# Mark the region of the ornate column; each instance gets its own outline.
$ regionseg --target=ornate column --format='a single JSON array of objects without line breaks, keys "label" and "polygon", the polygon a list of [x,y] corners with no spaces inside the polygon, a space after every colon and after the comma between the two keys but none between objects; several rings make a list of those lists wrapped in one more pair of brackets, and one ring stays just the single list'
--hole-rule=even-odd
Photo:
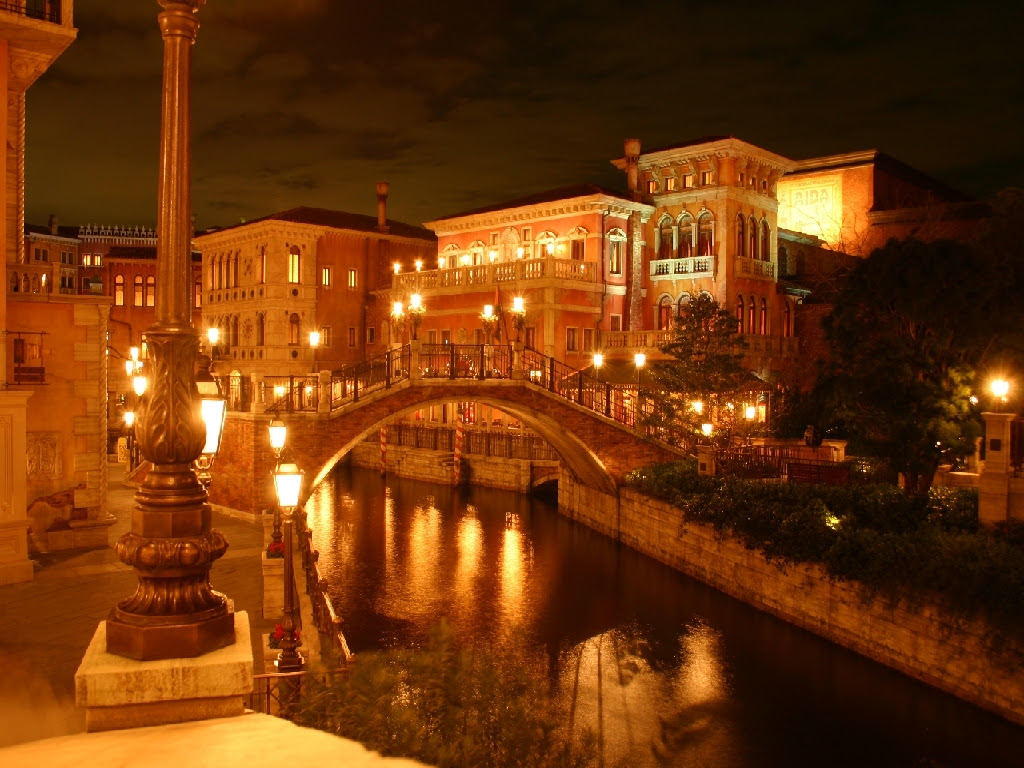
[{"label": "ornate column", "polygon": [[627,289],[629,314],[626,330],[634,331],[643,329],[643,255],[645,243],[644,239],[642,218],[640,212],[634,211],[630,217],[629,223],[630,253],[628,285]]},{"label": "ornate column", "polygon": [[112,609],[106,628],[108,653],[144,660],[198,656],[234,643],[234,615],[225,596],[213,590],[209,583],[209,567],[226,552],[227,542],[221,533],[211,529],[207,495],[191,466],[201,451],[205,436],[193,371],[200,341],[191,323],[191,272],[190,151],[189,147],[191,50],[198,28],[197,12],[206,0],[158,0],[163,9],[158,17],[164,43],[161,140],[158,195],[156,323],[145,333],[149,351],[149,387],[136,421],[137,442],[143,457],[154,464],[136,495],[131,530],[116,543],[119,558],[136,569],[140,581],[135,593]]}]

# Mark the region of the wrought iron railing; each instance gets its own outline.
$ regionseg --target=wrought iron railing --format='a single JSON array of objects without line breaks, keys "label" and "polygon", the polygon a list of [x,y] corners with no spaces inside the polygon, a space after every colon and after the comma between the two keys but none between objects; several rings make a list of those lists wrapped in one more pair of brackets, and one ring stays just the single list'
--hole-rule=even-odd
[{"label": "wrought iron railing", "polygon": [[318,632],[322,660],[330,668],[348,663],[353,658],[341,629],[342,620],[335,610],[328,594],[328,584],[319,567],[319,551],[312,549],[312,534],[307,525],[305,510],[295,515],[298,531],[299,546],[302,566],[305,573],[306,591],[311,601],[313,621]]},{"label": "wrought iron railing", "polygon": [[314,375],[306,376],[268,376],[263,378],[263,400],[266,411],[277,413],[314,412],[318,411],[319,397],[318,377]]},{"label": "wrought iron railing", "polygon": [[331,373],[331,410],[353,402],[357,402],[361,396],[378,389],[388,388],[395,383],[409,378],[411,348],[407,345],[395,350],[389,350],[358,363],[348,365]]},{"label": "wrought iron railing", "polygon": [[420,374],[422,378],[469,379],[477,379],[510,378],[512,369],[512,353],[510,347],[503,345],[429,344],[423,344],[420,349]]},{"label": "wrought iron railing", "polygon": [[237,412],[247,412],[251,410],[253,394],[252,378],[237,376],[225,375],[216,377],[222,392],[227,399],[227,410]]},{"label": "wrought iron railing", "polygon": [[0,0],[0,10],[14,13],[31,18],[61,24],[61,0],[4,0]]}]

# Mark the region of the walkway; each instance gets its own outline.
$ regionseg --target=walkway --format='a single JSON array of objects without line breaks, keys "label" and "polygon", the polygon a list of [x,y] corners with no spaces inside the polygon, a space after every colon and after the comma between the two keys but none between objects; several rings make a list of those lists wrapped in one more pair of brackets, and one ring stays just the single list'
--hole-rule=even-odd
[{"label": "walkway", "polygon": [[[105,619],[111,607],[134,591],[136,580],[131,570],[118,560],[112,546],[102,549],[34,555],[36,574],[33,582],[0,587],[0,724],[0,746],[84,731],[84,712],[74,707],[74,674],[99,622]],[[230,546],[225,556],[215,564],[210,575],[213,586],[234,600],[236,611],[247,611],[252,625],[255,672],[262,673],[261,635],[271,630],[274,623],[262,620],[262,578],[261,574],[262,526],[214,513],[213,524],[227,536]],[[129,529],[134,489],[123,485],[123,465],[109,464],[108,511],[117,518],[110,537],[111,543]]]}]

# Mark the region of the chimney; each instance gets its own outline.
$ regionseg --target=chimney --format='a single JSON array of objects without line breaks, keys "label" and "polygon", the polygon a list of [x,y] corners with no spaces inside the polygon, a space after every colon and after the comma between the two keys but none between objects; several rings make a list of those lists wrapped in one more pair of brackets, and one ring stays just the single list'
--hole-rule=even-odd
[{"label": "chimney", "polygon": [[626,139],[624,143],[628,190],[636,197],[639,193],[639,172],[638,165],[641,148],[641,143],[639,139]]},{"label": "chimney", "polygon": [[54,214],[50,214],[48,222],[49,234],[55,236],[58,234],[58,217]]},{"label": "chimney", "polygon": [[377,218],[378,220],[377,227],[380,232],[386,232],[390,229],[387,224],[386,209],[387,198],[389,193],[389,184],[385,181],[381,181],[376,183],[377,203]]}]

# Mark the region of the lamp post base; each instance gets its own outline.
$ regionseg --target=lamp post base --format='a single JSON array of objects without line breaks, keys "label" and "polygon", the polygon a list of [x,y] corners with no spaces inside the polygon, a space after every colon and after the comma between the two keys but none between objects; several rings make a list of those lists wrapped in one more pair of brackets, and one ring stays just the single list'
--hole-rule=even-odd
[{"label": "lamp post base", "polygon": [[194,622],[159,625],[134,623],[116,608],[112,610],[106,625],[106,649],[108,653],[141,661],[197,657],[232,644],[235,640],[234,613],[225,605],[224,610],[215,615],[199,618]]}]

